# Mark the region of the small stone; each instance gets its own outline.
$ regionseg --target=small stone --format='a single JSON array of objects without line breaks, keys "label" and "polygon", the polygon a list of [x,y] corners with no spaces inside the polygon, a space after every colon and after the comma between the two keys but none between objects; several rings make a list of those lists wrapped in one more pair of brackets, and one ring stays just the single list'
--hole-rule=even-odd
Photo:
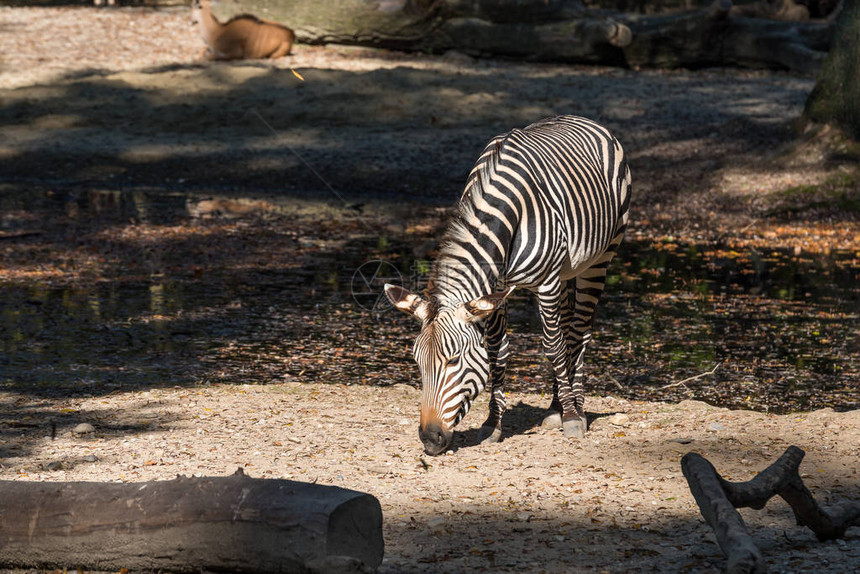
[{"label": "small stone", "polygon": [[91,463],[96,462],[100,459],[95,455],[90,454],[83,457],[83,461]]},{"label": "small stone", "polygon": [[46,465],[46,469],[50,471],[55,471],[64,469],[63,468],[63,463],[60,461],[52,461]]},{"label": "small stone", "polygon": [[673,438],[669,439],[669,442],[673,442],[681,444],[688,444],[693,442],[694,440],[693,438],[685,437],[679,437],[677,438]]},{"label": "small stone", "polygon": [[72,432],[76,435],[82,435],[92,433],[95,431],[95,427],[88,423],[81,423],[74,428]]},{"label": "small stone", "polygon": [[439,517],[430,520],[426,523],[431,533],[436,534],[446,534],[448,525],[449,522],[447,518]]},{"label": "small stone", "polygon": [[726,428],[723,424],[716,422],[709,424],[708,429],[710,431],[717,431],[726,430]]},{"label": "small stone", "polygon": [[618,426],[625,427],[630,424],[630,420],[629,416],[623,413],[616,413],[608,418],[608,422],[613,425]]},{"label": "small stone", "polygon": [[562,428],[562,418],[560,413],[554,411],[547,414],[542,421],[541,426],[547,428],[553,429],[558,428]]}]

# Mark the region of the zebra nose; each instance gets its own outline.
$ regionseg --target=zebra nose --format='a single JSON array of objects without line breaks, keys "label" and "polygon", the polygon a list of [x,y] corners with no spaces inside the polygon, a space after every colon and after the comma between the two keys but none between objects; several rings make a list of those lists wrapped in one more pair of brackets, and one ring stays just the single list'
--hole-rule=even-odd
[{"label": "zebra nose", "polygon": [[442,427],[439,423],[432,422],[423,427],[419,428],[419,436],[425,448],[425,452],[429,455],[437,455],[447,450],[451,443],[453,436],[453,432]]}]

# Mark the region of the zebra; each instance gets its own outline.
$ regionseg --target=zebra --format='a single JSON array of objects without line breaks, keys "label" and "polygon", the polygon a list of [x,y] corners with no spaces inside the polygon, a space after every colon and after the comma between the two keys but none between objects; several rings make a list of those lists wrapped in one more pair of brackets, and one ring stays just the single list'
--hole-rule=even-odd
[{"label": "zebra", "polygon": [[423,296],[396,285],[385,284],[386,297],[397,308],[419,319],[423,324],[412,351],[422,379],[419,436],[428,455],[440,454],[451,447],[454,427],[464,418],[478,394],[490,383],[489,414],[478,435],[479,442],[495,442],[501,439],[501,421],[506,408],[503,381],[509,353],[506,300],[515,288],[525,288],[536,295],[542,329],[542,345],[555,373],[552,402],[543,424],[562,427],[565,438],[584,437],[586,430],[583,385],[583,355],[589,342],[596,308],[604,287],[607,269],[627,229],[631,178],[622,147],[606,128],[587,118],[565,115],[546,119],[496,137],[488,143],[470,173],[455,212],[446,229]]}]

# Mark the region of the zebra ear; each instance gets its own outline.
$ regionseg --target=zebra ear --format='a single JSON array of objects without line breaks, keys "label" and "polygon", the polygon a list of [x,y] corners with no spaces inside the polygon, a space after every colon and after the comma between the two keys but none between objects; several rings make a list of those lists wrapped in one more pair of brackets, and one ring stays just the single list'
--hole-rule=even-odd
[{"label": "zebra ear", "polygon": [[514,289],[514,285],[502,291],[493,293],[463,304],[464,318],[467,321],[473,321],[481,319],[489,315],[504,303],[506,299]]},{"label": "zebra ear", "polygon": [[414,316],[421,320],[425,320],[427,313],[427,303],[422,297],[403,288],[392,284],[385,284],[384,290],[388,299],[395,307],[404,312]]}]

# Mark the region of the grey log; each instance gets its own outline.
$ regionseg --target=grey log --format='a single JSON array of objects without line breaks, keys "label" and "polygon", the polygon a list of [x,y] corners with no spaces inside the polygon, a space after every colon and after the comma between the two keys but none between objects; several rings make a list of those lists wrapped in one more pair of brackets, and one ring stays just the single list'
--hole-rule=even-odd
[{"label": "grey log", "polygon": [[[615,20],[610,12],[586,9],[581,2],[570,0],[449,1],[363,0],[335,0],[324,2],[313,0],[242,0],[240,10],[282,22],[294,29],[300,42],[312,44],[345,44],[439,53],[449,50],[457,50],[474,55],[490,55],[541,60],[622,64],[622,50],[632,39],[629,28]],[[232,3],[213,8],[220,18],[227,18],[239,9]]]},{"label": "grey log", "polygon": [[352,572],[376,570],[383,558],[382,513],[378,500],[371,495],[335,487],[285,480],[253,479],[239,472],[229,477],[183,478],[139,483],[49,482],[0,481],[0,567],[49,569],[64,568],[105,571],[138,570],[184,572],[217,571],[254,572]]}]

